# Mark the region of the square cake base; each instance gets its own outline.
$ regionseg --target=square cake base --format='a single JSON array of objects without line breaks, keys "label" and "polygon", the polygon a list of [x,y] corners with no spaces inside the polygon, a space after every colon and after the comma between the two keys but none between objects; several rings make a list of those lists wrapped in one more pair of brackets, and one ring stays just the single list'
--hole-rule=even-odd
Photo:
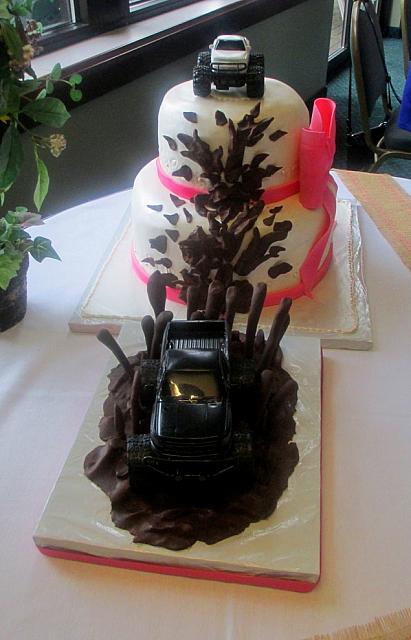
[{"label": "square cake base", "polygon": [[[133,542],[130,532],[115,527],[110,518],[110,499],[83,474],[83,461],[88,452],[102,443],[99,439],[98,426],[107,392],[107,378],[103,379],[97,390],[79,434],[49,499],[34,535],[35,543],[43,553],[59,557],[160,573],[234,582],[299,591],[311,591],[320,578],[321,456],[321,350],[319,340],[294,337],[283,339],[284,367],[299,384],[297,409],[295,414],[296,434],[294,438],[299,450],[299,461],[278,504],[276,511],[267,519],[250,525],[241,533],[211,545],[199,542],[180,552]],[[129,354],[145,347],[141,331],[135,323],[124,326],[119,341]],[[106,372],[115,364],[111,360]]]},{"label": "square cake base", "polygon": [[[362,266],[362,243],[357,214],[357,206],[348,200],[340,200],[337,205],[336,226],[333,242],[333,259],[326,275],[313,291],[312,298],[304,296],[295,300],[291,310],[291,322],[287,335],[314,336],[320,338],[324,348],[368,349],[372,347],[371,323]],[[107,328],[113,333],[118,333],[123,323],[132,320],[138,320],[151,311],[146,292],[146,285],[141,282],[134,273],[131,266],[132,233],[129,213],[126,213],[117,235],[112,241],[101,264],[94,275],[69,323],[72,331],[81,332],[96,332],[103,327]],[[260,325],[264,330],[269,330],[276,307],[266,307],[261,316]],[[173,312],[175,318],[185,318],[185,305],[167,301],[167,308]],[[237,313],[234,327],[244,331],[246,317]]]}]

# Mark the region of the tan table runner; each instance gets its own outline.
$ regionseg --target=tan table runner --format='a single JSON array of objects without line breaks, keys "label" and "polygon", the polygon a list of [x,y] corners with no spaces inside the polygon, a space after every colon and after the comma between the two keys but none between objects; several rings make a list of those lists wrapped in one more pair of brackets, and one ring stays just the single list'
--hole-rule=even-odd
[{"label": "tan table runner", "polygon": [[385,616],[377,618],[372,622],[367,624],[350,627],[331,634],[313,636],[310,640],[411,640],[411,609],[405,609]]},{"label": "tan table runner", "polygon": [[411,270],[411,198],[389,175],[342,170],[336,170],[337,174],[355,197],[359,201],[378,228],[406,266]]}]

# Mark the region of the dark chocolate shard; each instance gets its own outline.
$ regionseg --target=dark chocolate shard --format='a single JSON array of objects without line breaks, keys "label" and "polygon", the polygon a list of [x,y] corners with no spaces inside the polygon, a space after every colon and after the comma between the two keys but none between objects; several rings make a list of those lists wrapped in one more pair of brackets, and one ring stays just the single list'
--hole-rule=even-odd
[{"label": "dark chocolate shard", "polygon": [[280,129],[276,130],[276,131],[269,135],[269,139],[274,142],[278,140],[285,135],[287,135],[287,132],[283,131]]},{"label": "dark chocolate shard", "polygon": [[165,253],[167,249],[167,237],[163,235],[160,235],[155,238],[149,240],[151,248],[155,249],[161,253]]},{"label": "dark chocolate shard", "polygon": [[279,205],[269,210],[270,212],[271,213],[275,215],[281,211],[283,207],[283,205]]},{"label": "dark chocolate shard", "polygon": [[170,194],[170,198],[173,203],[177,208],[185,204],[185,200],[184,200],[173,194]]},{"label": "dark chocolate shard", "polygon": [[155,264],[164,266],[164,267],[168,269],[172,267],[172,261],[168,258],[162,258],[160,259],[155,261]]},{"label": "dark chocolate shard", "polygon": [[178,222],[179,218],[179,214],[177,213],[173,214],[164,214],[164,216],[174,227]]},{"label": "dark chocolate shard", "polygon": [[259,166],[269,155],[270,154],[265,153],[262,153],[255,155],[251,162],[250,166],[251,168],[255,168]]},{"label": "dark chocolate shard", "polygon": [[271,209],[269,210],[272,215],[264,219],[263,222],[266,226],[270,226],[274,223],[276,215],[282,210],[283,206],[278,206]]},{"label": "dark chocolate shard", "polygon": [[180,235],[178,230],[172,230],[166,229],[165,232],[170,238],[173,242],[177,242],[178,238],[179,240],[179,235]]},{"label": "dark chocolate shard", "polygon": [[259,102],[251,109],[250,114],[253,118],[255,118],[259,116],[260,112],[261,103]]},{"label": "dark chocolate shard", "polygon": [[191,213],[185,208],[183,208],[183,210],[187,223],[191,223],[193,219],[193,217]]},{"label": "dark chocolate shard", "polygon": [[263,220],[263,224],[267,226],[270,226],[274,223],[275,215],[272,215],[268,217],[264,219]]},{"label": "dark chocolate shard", "polygon": [[155,211],[160,212],[162,211],[163,207],[164,206],[160,204],[158,205],[152,205],[148,204],[147,207]]},{"label": "dark chocolate shard", "polygon": [[185,119],[192,123],[196,123],[198,122],[198,118],[196,113],[194,112],[183,112],[183,115]]},{"label": "dark chocolate shard", "polygon": [[268,273],[269,276],[274,279],[278,277],[280,275],[285,274],[292,270],[293,266],[286,262],[281,262],[269,268]]},{"label": "dark chocolate shard", "polygon": [[169,146],[172,151],[177,151],[178,148],[177,145],[176,141],[172,138],[166,135],[163,135],[164,138],[167,142]]},{"label": "dark chocolate shard", "polygon": [[217,126],[222,126],[226,125],[228,121],[225,115],[222,111],[218,110],[215,113],[215,121]]},{"label": "dark chocolate shard", "polygon": [[147,263],[151,265],[153,267],[155,267],[155,263],[156,265],[154,258],[150,257],[148,257],[142,260],[143,263]]},{"label": "dark chocolate shard", "polygon": [[273,175],[281,169],[283,167],[281,167],[274,165],[268,165],[265,170],[266,172],[266,176],[271,176]]},{"label": "dark chocolate shard", "polygon": [[191,168],[187,165],[182,165],[179,169],[173,172],[172,173],[173,176],[180,177],[184,178],[185,180],[190,181],[191,180],[193,176]]}]

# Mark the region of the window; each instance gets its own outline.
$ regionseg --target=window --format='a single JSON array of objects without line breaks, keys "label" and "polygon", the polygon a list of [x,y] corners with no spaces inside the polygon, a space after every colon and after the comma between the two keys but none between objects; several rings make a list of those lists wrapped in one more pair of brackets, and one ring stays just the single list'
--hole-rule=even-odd
[{"label": "window", "polygon": [[189,4],[193,4],[196,0],[37,0],[33,5],[33,17],[43,24],[44,36],[42,40],[45,50],[54,49],[108,30],[147,18]]},{"label": "window", "polygon": [[71,0],[37,0],[33,6],[33,18],[42,23],[45,33],[46,33],[54,29],[70,25],[74,22],[74,8],[71,4]]}]

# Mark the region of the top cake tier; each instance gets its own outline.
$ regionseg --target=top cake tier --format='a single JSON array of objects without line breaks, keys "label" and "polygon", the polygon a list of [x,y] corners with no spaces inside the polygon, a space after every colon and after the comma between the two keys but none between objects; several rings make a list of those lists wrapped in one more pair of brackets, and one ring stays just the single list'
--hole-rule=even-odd
[{"label": "top cake tier", "polygon": [[[193,95],[191,80],[173,87],[164,97],[159,113],[158,123],[160,164],[164,173],[175,182],[202,190],[211,189],[210,179],[201,174],[210,175],[210,167],[203,166],[211,160],[205,144],[215,159],[220,157],[227,174],[227,157],[236,153],[236,147],[246,140],[243,163],[250,165],[255,157],[264,154],[264,159],[259,165],[271,174],[264,179],[264,188],[276,187],[297,181],[299,176],[298,155],[301,129],[309,125],[309,115],[305,103],[292,88],[277,80],[266,78],[264,97],[260,99],[246,97],[241,89],[231,89],[225,92],[214,91],[206,98]],[[231,180],[226,175],[227,183]]]}]

